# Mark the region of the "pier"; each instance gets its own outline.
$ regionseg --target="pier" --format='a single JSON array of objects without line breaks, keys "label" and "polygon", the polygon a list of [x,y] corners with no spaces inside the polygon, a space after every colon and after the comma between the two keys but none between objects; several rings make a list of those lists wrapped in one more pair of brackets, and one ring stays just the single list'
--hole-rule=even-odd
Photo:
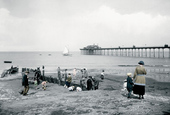
[{"label": "pier", "polygon": [[81,50],[81,54],[84,55],[104,55],[119,56],[136,57],[146,57],[153,58],[151,57],[156,58],[162,58],[169,57],[170,59],[170,47],[166,44],[163,46],[154,46],[150,47],[146,46],[144,47],[135,47],[137,46],[129,47],[125,47],[109,48],[102,48],[97,45],[89,45],[86,47],[79,49]]}]

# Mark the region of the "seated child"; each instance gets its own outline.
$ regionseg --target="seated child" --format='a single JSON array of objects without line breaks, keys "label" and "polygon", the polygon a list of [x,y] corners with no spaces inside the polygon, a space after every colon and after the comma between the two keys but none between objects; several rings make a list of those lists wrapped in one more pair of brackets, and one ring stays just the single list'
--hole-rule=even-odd
[{"label": "seated child", "polygon": [[132,78],[132,74],[131,73],[127,73],[127,86],[128,94],[128,98],[130,98],[132,90],[133,90],[133,83],[134,85]]},{"label": "seated child", "polygon": [[93,90],[94,90],[98,89],[99,83],[100,82],[96,79],[94,78],[96,77],[92,77],[93,85]]},{"label": "seated child", "polygon": [[69,73],[67,78],[66,83],[64,87],[68,88],[68,86],[69,88],[72,81],[72,78],[70,73]]},{"label": "seated child", "polygon": [[46,85],[47,81],[44,81],[40,84],[42,84],[42,89],[46,90]]}]

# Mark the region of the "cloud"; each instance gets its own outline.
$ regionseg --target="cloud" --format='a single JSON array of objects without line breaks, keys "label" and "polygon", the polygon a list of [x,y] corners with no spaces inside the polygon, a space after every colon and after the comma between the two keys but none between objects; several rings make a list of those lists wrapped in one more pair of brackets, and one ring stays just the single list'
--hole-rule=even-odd
[{"label": "cloud", "polygon": [[[157,38],[157,33],[165,31],[167,30],[163,30],[168,28],[161,28],[164,29],[160,31],[157,29],[154,28],[158,28],[163,25],[166,27],[169,27],[164,24],[169,24],[169,20],[170,18],[167,16],[158,15],[153,17],[152,15],[141,12],[130,14],[119,14],[116,10],[111,8],[107,6],[101,6],[100,8],[92,12],[90,12],[86,15],[81,18],[82,22],[86,22],[86,24],[91,26],[91,27],[89,31],[93,31],[93,33],[90,34],[94,34],[95,33],[94,31],[96,31],[98,35],[94,35],[99,39],[102,41],[106,40],[105,42],[109,43],[108,42],[107,40],[114,43],[115,42],[119,43],[115,45],[121,44],[132,45],[133,43],[138,44],[140,40],[142,44],[143,41],[143,44],[148,43],[148,40],[155,41],[155,38]],[[132,43],[128,43],[127,40],[130,41],[134,42]],[[107,44],[104,44],[104,42],[100,44],[102,44],[105,46],[107,46]],[[160,33],[159,36],[162,36]],[[152,38],[149,37],[152,36]],[[156,44],[160,43],[157,41],[159,43]]]},{"label": "cloud", "polygon": [[[127,13],[121,13],[118,7],[111,5],[106,4],[108,3],[90,4],[87,2],[64,2],[62,1],[58,2],[51,0],[53,1],[47,2],[46,1],[40,2],[39,1],[31,2],[27,1],[27,4],[21,5],[22,1],[18,7],[16,0],[14,6],[12,3],[8,4],[8,7],[0,8],[0,41],[1,39],[0,46],[1,50],[21,50],[26,51],[30,50],[55,51],[62,51],[66,45],[70,47],[70,50],[79,50],[79,48],[83,47],[90,44],[98,44],[102,47],[115,47],[123,45],[126,46],[138,45],[143,46],[144,44],[151,45],[161,45],[165,42],[170,44],[168,39],[170,35],[169,33],[170,27],[169,25],[170,19],[169,15],[162,15],[158,13],[153,16],[153,14],[148,12],[146,14],[146,10],[142,10],[142,7],[138,8],[140,9],[133,12]],[[126,10],[127,6],[125,4],[121,6]],[[160,43],[160,38],[163,39]],[[19,11],[23,9],[20,13]],[[30,5],[34,3],[34,5]],[[13,10],[10,9],[13,8]]]},{"label": "cloud", "polygon": [[34,44],[35,39],[37,35],[36,34],[36,29],[35,20],[31,18],[21,18],[15,17],[10,15],[10,11],[4,8],[1,8],[0,11],[0,21],[1,19],[0,26],[0,35],[1,45],[5,46],[4,47],[3,49],[5,50],[6,48],[8,49],[10,48],[12,50],[21,49],[21,47],[26,46],[32,46],[29,44]]}]

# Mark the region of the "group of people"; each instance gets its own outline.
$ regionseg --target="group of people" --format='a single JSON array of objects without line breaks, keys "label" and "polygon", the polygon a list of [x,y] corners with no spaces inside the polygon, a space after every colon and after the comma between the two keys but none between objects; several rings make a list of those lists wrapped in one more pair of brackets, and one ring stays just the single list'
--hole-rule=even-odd
[{"label": "group of people", "polygon": [[127,82],[128,98],[132,97],[131,96],[131,92],[133,91],[133,93],[139,95],[138,99],[139,98],[140,99],[144,99],[145,89],[146,79],[145,81],[145,76],[147,73],[143,65],[145,64],[143,63],[145,62],[141,61],[137,64],[140,64],[136,67],[133,78],[131,73],[127,73],[127,78],[126,82]]},{"label": "group of people", "polygon": [[[144,99],[145,89],[146,80],[145,82],[145,76],[147,73],[144,67],[144,63],[145,62],[141,61],[137,64],[139,64],[136,68],[133,76],[132,77],[132,73],[127,73],[127,79],[126,79],[128,94],[128,98],[131,98],[131,96],[132,90],[134,94],[138,94],[139,95],[139,99]],[[81,70],[82,74],[82,79],[80,81],[80,87],[78,87],[78,90],[94,90],[98,89],[99,83],[100,82],[93,77],[92,76],[88,76],[88,73],[86,68],[85,68]],[[70,73],[67,74],[67,69],[65,69],[64,77],[64,87],[69,88],[73,90],[76,88],[72,86],[71,87],[72,78]],[[25,71],[25,74],[23,75],[22,84],[24,86],[24,90],[21,93],[21,94],[26,95],[29,90],[28,77],[28,75],[29,71]],[[35,73],[35,80],[37,81],[37,85],[38,85],[40,84],[40,80],[41,72],[38,67]],[[58,74],[59,80],[61,80],[62,82],[61,77],[60,68],[58,68]],[[100,76],[103,81],[104,78],[104,70],[102,70],[101,76]],[[46,82],[42,82],[43,89],[45,90],[46,88]],[[74,69],[73,75],[76,75],[76,69]]]},{"label": "group of people", "polygon": [[[87,90],[96,89],[94,90],[98,89],[98,85],[99,83],[93,78],[95,77],[88,76],[88,73],[86,68],[84,68],[83,71],[82,76],[82,80],[80,80],[81,85],[80,83],[80,85],[81,87],[76,87],[76,88],[73,86],[71,86],[72,79],[71,74],[72,73],[68,73],[67,75],[67,69],[65,69],[64,78],[64,85],[65,83],[64,87],[70,89],[68,90],[72,91],[76,89],[78,91],[82,91],[83,89],[82,87],[85,86],[86,86],[86,88]],[[27,94],[29,90],[28,77],[29,71],[25,71],[22,79],[22,85],[24,86],[24,90],[23,90],[20,92],[22,95],[26,95]],[[38,68],[33,72],[35,72],[34,77],[34,83],[37,87],[40,84],[41,74],[40,68]],[[58,77],[59,85],[62,81],[60,69],[60,67],[58,67]],[[42,84],[42,89],[46,90],[46,85],[47,81],[42,81],[41,86]],[[76,76],[76,67],[73,71],[73,76]],[[86,78],[86,84],[83,84],[81,81],[85,81]]]},{"label": "group of people", "polygon": [[[94,90],[98,89],[99,82],[93,77],[92,76],[88,76],[88,73],[86,68],[82,68],[84,69],[81,69],[82,77],[81,75],[80,82],[80,87],[71,86],[72,78],[70,73],[67,74],[67,69],[65,69],[64,77],[64,81],[65,83],[64,87],[69,89],[71,91],[75,90],[79,91],[86,90]],[[72,76],[73,75],[75,78],[76,74],[76,68],[74,68]],[[103,80],[104,78],[104,72],[103,74],[104,70],[101,75],[102,77]]]}]

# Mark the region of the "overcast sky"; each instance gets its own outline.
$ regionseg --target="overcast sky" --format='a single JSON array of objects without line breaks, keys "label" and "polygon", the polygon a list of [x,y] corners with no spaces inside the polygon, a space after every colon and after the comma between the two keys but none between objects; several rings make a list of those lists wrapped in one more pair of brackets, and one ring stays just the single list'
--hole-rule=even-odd
[{"label": "overcast sky", "polygon": [[0,0],[0,51],[63,51],[65,46],[68,46],[71,51],[79,51],[79,48],[83,48],[83,47],[88,45],[97,44],[101,47],[119,47],[117,46],[126,47],[132,47],[133,45],[140,46],[162,46],[166,44],[170,45],[170,0]]}]

